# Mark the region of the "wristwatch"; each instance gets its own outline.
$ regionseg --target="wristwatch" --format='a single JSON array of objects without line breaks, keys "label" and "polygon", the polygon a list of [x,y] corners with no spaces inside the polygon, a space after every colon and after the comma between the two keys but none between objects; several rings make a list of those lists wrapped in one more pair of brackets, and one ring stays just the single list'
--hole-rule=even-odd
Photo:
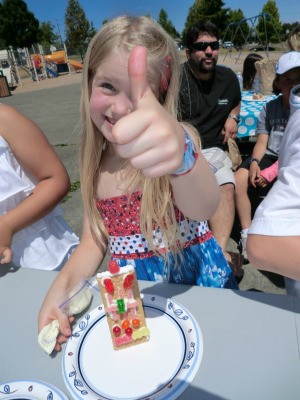
[{"label": "wristwatch", "polygon": [[256,158],[251,156],[249,160],[249,166],[252,162],[256,161],[259,165],[259,160]]},{"label": "wristwatch", "polygon": [[241,120],[240,116],[237,114],[229,114],[228,119],[229,117],[234,119],[235,120],[238,125]]}]

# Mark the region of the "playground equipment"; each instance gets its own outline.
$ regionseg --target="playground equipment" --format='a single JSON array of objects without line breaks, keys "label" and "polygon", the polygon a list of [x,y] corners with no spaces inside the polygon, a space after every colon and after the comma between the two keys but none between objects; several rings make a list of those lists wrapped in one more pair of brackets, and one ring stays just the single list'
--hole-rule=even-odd
[{"label": "playground equipment", "polygon": [[28,48],[20,48],[13,50],[11,47],[6,50],[0,50],[0,75],[5,76],[9,85],[13,86],[17,84],[23,85],[20,75],[19,70],[23,72],[21,76],[24,76],[24,72],[29,75],[30,78],[38,83],[40,80],[48,78],[57,77],[63,73],[69,73],[80,71],[83,69],[83,64],[77,61],[69,60],[66,47],[64,45],[64,50],[55,51],[51,54],[44,55],[44,51],[41,45],[38,44],[32,47],[32,53],[30,54]]},{"label": "playground equipment", "polygon": [[66,51],[62,50],[60,51],[56,51],[49,55],[45,55],[45,59],[48,64],[54,63],[57,65],[69,64],[71,66],[77,71],[78,70],[82,70],[83,68],[83,64],[79,62],[68,59]]},{"label": "playground equipment", "polygon": [[[262,13],[250,18],[242,19],[236,22],[229,23],[226,29],[224,34],[223,41],[224,42],[230,30],[232,34],[231,39],[233,44],[238,33],[243,37],[244,41],[244,45],[246,45],[253,34],[257,37],[261,47],[265,53],[267,58],[269,59],[269,51],[270,49],[266,25],[266,20],[269,19],[272,27],[282,48],[283,52],[285,52],[285,49],[281,41],[279,34],[276,29],[271,15],[267,13]],[[263,20],[265,35],[265,43],[263,43],[258,32],[257,27],[260,18]],[[247,32],[246,37],[242,28],[245,26],[247,27]],[[223,61],[225,61],[229,50],[231,57],[231,51],[228,49],[225,55]],[[242,48],[240,48],[238,58],[236,59],[236,63],[239,59],[241,54]]]}]

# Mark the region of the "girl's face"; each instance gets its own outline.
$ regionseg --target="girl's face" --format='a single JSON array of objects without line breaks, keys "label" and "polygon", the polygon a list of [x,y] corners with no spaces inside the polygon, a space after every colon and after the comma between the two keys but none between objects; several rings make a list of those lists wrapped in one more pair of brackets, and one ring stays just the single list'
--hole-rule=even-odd
[{"label": "girl's face", "polygon": [[278,83],[279,89],[281,90],[282,94],[283,97],[289,99],[290,92],[292,88],[296,85],[300,83],[300,68],[294,68],[281,75],[280,75]]},{"label": "girl's face", "polygon": [[89,105],[91,118],[93,122],[109,142],[115,142],[112,133],[112,128],[119,119],[133,111],[133,104],[131,100],[131,88],[128,73],[128,54],[118,50],[118,52],[112,52],[98,68],[92,82],[92,90]]}]

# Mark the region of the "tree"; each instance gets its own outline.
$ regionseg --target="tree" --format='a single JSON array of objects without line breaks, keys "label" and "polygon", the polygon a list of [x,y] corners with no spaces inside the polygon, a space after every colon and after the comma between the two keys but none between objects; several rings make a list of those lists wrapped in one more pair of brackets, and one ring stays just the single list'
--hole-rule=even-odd
[{"label": "tree", "polygon": [[175,39],[180,37],[180,35],[176,30],[173,24],[168,18],[167,12],[163,9],[161,9],[159,15],[158,23],[160,24],[169,35]]},{"label": "tree", "polygon": [[248,34],[249,28],[244,16],[243,11],[239,9],[237,10],[229,10],[228,15],[227,13],[228,23],[227,28],[226,28],[223,39],[224,41],[229,39],[233,42],[236,47],[240,47],[244,44]]},{"label": "tree", "polygon": [[288,38],[289,34],[293,32],[298,26],[299,28],[299,24],[298,22],[294,22],[292,23],[284,23],[282,24],[281,35],[282,39],[285,40]]},{"label": "tree", "polygon": [[65,18],[65,27],[66,43],[68,47],[70,52],[79,52],[82,59],[84,55],[87,44],[90,39],[90,24],[86,17],[85,13],[83,9],[80,5],[78,0],[68,0],[68,4],[66,9]]},{"label": "tree", "polygon": [[228,9],[224,9],[224,4],[223,0],[195,0],[194,4],[190,7],[184,30],[182,34],[183,42],[185,42],[186,33],[190,28],[202,20],[210,21],[215,24],[218,28],[220,33],[220,38],[224,34],[225,28],[227,24],[227,17]]},{"label": "tree", "polygon": [[35,18],[33,13],[28,10],[26,3],[22,0],[3,0],[0,4],[0,41],[5,48],[11,46],[14,48],[18,48],[29,47],[33,44],[38,42],[39,28],[39,21]]},{"label": "tree", "polygon": [[280,33],[282,30],[278,9],[275,0],[268,0],[263,7],[262,12],[257,25],[257,29],[260,40],[264,43],[268,44],[271,42],[276,43],[278,42]]},{"label": "tree", "polygon": [[89,28],[89,38],[92,38],[97,32],[96,28],[94,26],[92,21]]},{"label": "tree", "polygon": [[54,28],[53,24],[49,21],[47,22],[42,22],[40,26],[39,41],[39,43],[43,46],[45,53],[49,53],[50,49],[50,46],[53,45],[56,47],[61,47],[59,46],[60,40],[59,35],[55,34],[54,32]]}]

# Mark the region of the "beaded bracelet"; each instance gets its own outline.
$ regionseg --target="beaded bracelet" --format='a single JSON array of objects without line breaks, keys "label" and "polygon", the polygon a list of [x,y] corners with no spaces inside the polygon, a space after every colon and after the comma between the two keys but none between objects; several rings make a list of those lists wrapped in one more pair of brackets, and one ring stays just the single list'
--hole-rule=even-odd
[{"label": "beaded bracelet", "polygon": [[197,151],[194,143],[185,129],[183,128],[185,135],[185,146],[183,159],[181,164],[176,171],[171,174],[177,176],[181,175],[184,175],[190,172],[193,168],[199,155]]}]

